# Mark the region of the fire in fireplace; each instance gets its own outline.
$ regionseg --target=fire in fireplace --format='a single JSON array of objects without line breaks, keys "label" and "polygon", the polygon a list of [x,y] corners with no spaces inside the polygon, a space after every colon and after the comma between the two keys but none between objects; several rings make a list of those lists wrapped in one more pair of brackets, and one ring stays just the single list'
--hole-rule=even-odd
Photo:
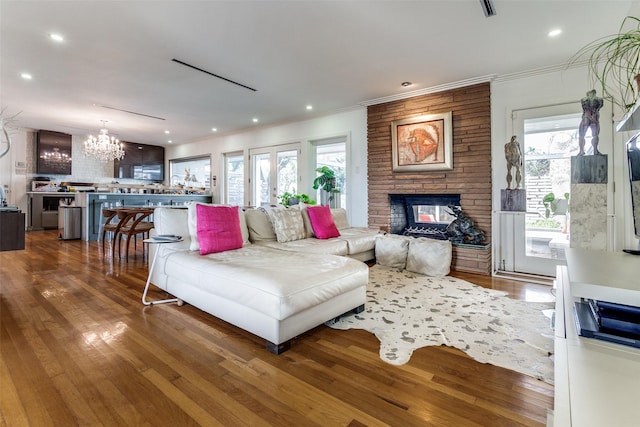
[{"label": "fire in fireplace", "polygon": [[460,194],[390,194],[391,216],[390,233],[420,237],[427,237],[446,241],[449,237],[446,231],[449,224],[456,219],[447,206],[449,205],[460,206]]}]

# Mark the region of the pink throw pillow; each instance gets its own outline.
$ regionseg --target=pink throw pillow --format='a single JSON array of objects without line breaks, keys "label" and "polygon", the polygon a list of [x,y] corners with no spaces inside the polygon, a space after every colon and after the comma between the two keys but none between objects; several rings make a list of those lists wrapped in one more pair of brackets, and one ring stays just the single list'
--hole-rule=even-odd
[{"label": "pink throw pillow", "polygon": [[221,252],[228,250],[242,248],[243,242],[240,226],[239,214],[237,206],[220,206],[200,205],[196,205],[196,213],[197,235],[200,247],[200,255],[204,255]]},{"label": "pink throw pillow", "polygon": [[340,233],[335,225],[331,211],[329,206],[315,206],[313,207],[308,207],[307,212],[316,238],[321,239],[327,239],[340,236]]}]

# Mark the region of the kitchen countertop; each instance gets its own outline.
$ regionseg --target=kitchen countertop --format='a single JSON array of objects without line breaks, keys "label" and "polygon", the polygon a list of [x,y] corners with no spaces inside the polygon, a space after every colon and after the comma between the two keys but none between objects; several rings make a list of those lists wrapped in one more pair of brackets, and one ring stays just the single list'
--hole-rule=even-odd
[{"label": "kitchen countertop", "polygon": [[27,194],[32,195],[37,195],[56,196],[67,197],[71,197],[75,196],[76,192],[43,192],[33,191],[31,192],[27,192]]}]

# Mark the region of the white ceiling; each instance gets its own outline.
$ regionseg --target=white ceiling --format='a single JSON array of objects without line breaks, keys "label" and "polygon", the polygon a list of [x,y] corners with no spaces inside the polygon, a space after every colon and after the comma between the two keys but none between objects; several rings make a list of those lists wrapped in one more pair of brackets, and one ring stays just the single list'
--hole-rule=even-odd
[{"label": "white ceiling", "polygon": [[[382,98],[491,75],[498,76],[562,64],[582,46],[598,37],[616,32],[623,18],[637,8],[637,1],[627,0],[578,1],[545,0],[495,0],[496,16],[485,18],[479,0],[361,1],[0,1],[0,101],[6,117],[19,112],[17,126],[53,130],[79,135],[95,134],[104,119],[111,133],[124,140],[163,145],[170,139],[177,144],[212,136],[211,127],[216,127],[220,135],[253,127],[286,122],[347,109]],[[255,92],[172,62],[173,57],[257,90]],[[548,30],[561,27],[563,34],[553,39],[547,37]],[[64,43],[54,43],[47,34],[58,33],[65,37]],[[103,106],[166,119],[162,120],[108,109]],[[20,78],[23,71],[34,77],[29,81]],[[408,89],[399,85],[404,81],[414,82]]]}]

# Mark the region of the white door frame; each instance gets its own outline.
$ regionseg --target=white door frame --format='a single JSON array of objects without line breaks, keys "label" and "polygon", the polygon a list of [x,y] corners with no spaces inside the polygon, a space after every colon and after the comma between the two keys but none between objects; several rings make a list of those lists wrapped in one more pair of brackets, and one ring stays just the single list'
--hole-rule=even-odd
[{"label": "white door frame", "polygon": [[[526,256],[525,213],[514,214],[502,213],[500,217],[501,243],[501,260],[498,266],[499,270],[511,271],[520,273],[555,276],[556,266],[564,261],[555,259]],[[611,102],[606,102],[600,113],[600,137],[599,150],[608,155],[609,169],[608,191],[609,233],[609,246],[612,247],[615,235],[614,224],[612,220],[614,210],[613,195],[613,164],[614,160],[613,147],[613,131],[612,106]],[[576,113],[581,113],[580,103],[572,102],[570,103],[516,110],[512,111],[512,135],[516,135],[524,141],[524,121],[529,119]]]}]

